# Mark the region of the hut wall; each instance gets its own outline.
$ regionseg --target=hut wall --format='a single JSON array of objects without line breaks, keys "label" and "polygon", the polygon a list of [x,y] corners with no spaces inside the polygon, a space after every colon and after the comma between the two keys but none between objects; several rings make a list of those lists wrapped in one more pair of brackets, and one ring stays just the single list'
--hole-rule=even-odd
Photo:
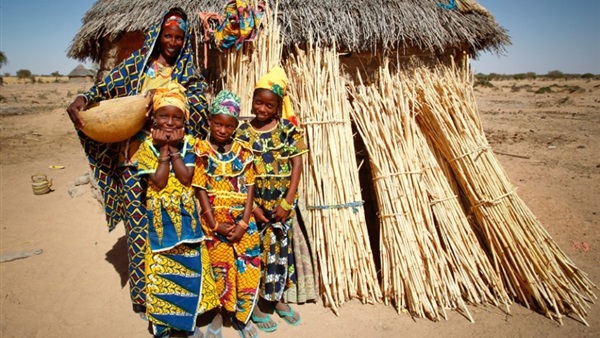
[{"label": "hut wall", "polygon": [[130,55],[136,50],[142,47],[144,42],[144,34],[141,32],[129,32],[123,34],[115,40],[111,39],[104,39],[102,42],[102,51],[100,67],[96,76],[96,80],[99,80],[105,77],[109,72],[112,69],[119,63]]}]

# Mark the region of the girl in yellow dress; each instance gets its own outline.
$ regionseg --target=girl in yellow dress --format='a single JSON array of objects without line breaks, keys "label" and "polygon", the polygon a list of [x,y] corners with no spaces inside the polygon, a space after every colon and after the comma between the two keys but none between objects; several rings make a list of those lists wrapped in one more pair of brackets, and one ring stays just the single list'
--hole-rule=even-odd
[{"label": "girl in yellow dress", "polygon": [[200,335],[195,323],[199,314],[218,306],[218,302],[215,292],[215,282],[213,278],[198,212],[194,190],[191,185],[195,163],[195,156],[193,150],[195,139],[184,132],[184,125],[189,113],[184,87],[177,83],[171,83],[165,88],[158,88],[153,98],[153,126],[150,137],[142,143],[138,152],[138,175],[148,175],[147,199],[148,235],[145,258],[146,296],[145,304],[147,316],[152,325],[154,337],[169,337],[173,331],[184,331],[191,335]]},{"label": "girl in yellow dress", "polygon": [[192,184],[197,188],[197,193],[202,209],[202,224],[206,237],[207,246],[221,304],[221,311],[214,316],[208,326],[206,337],[222,337],[223,320],[221,312],[226,311],[231,317],[231,321],[242,337],[258,337],[258,330],[249,320],[256,302],[256,295],[260,280],[259,236],[252,212],[254,189],[254,173],[252,152],[246,143],[235,140],[232,137],[238,125],[240,98],[225,89],[218,94],[211,106],[210,134],[207,139],[199,141],[195,146],[196,168]]}]

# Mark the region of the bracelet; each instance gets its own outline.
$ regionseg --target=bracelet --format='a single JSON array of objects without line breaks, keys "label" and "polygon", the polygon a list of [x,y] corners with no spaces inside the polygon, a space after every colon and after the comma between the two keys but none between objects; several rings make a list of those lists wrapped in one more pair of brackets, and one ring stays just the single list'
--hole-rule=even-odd
[{"label": "bracelet", "polygon": [[170,161],[170,157],[166,156],[168,157],[158,157],[158,162],[161,163],[165,163]]},{"label": "bracelet", "polygon": [[240,220],[237,224],[243,228],[244,230],[248,229],[248,225],[244,220]]},{"label": "bracelet", "polygon": [[180,156],[180,152],[174,152],[176,153],[172,153],[168,154],[172,157],[173,156]]},{"label": "bracelet", "polygon": [[219,224],[218,222],[215,222],[215,227],[212,229],[215,233],[217,231]]},{"label": "bracelet", "polygon": [[287,211],[291,211],[293,208],[293,206],[289,204],[285,198],[282,198],[280,202],[279,201],[279,205],[283,210]]}]

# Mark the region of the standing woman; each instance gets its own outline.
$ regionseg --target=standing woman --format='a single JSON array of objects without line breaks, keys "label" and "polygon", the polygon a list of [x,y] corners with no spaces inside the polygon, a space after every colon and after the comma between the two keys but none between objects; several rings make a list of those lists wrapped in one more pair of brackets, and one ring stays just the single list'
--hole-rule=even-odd
[{"label": "standing woman", "polygon": [[[134,52],[113,69],[105,78],[94,85],[86,92],[77,96],[67,109],[70,119],[78,130],[84,126],[79,113],[87,104],[113,98],[135,95],[146,92],[153,96],[155,89],[176,82],[186,87],[186,94],[190,109],[190,117],[186,127],[192,136],[203,138],[207,133],[207,105],[205,94],[206,84],[201,75],[197,74],[194,66],[190,30],[187,24],[187,16],[181,8],[172,8],[153,25],[146,34],[146,38],[142,48]],[[130,293],[134,311],[142,316],[145,312],[145,299],[144,254],[146,246],[147,231],[146,192],[147,182],[145,177],[137,175],[137,164],[136,151],[149,133],[145,128],[129,139],[119,143],[100,143],[90,139],[79,130],[79,137],[103,196],[106,219],[111,232],[120,221],[124,222],[127,238],[129,265],[129,277]]]}]

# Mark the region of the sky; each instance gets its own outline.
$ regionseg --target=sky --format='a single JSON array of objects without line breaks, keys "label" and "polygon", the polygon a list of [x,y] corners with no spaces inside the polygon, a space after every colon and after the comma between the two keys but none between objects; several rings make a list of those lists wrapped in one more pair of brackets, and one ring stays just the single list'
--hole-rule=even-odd
[{"label": "sky", "polygon": [[[477,73],[513,74],[531,72],[542,75],[555,70],[565,73],[587,73],[600,74],[600,0],[573,0],[569,1],[547,0],[479,0],[479,3],[491,12],[501,26],[507,29],[513,44],[506,47],[506,53],[500,56],[489,53],[482,53],[472,64],[472,70]],[[13,75],[20,69],[26,69],[37,75],[48,75],[56,70],[61,74],[67,74],[81,62],[67,58],[66,52],[76,33],[80,28],[83,15],[93,4],[96,0],[0,0],[0,49],[7,57],[9,63],[0,68],[0,74],[9,73]],[[83,64],[90,67],[89,61]],[[439,0],[446,4],[448,0]]]}]

